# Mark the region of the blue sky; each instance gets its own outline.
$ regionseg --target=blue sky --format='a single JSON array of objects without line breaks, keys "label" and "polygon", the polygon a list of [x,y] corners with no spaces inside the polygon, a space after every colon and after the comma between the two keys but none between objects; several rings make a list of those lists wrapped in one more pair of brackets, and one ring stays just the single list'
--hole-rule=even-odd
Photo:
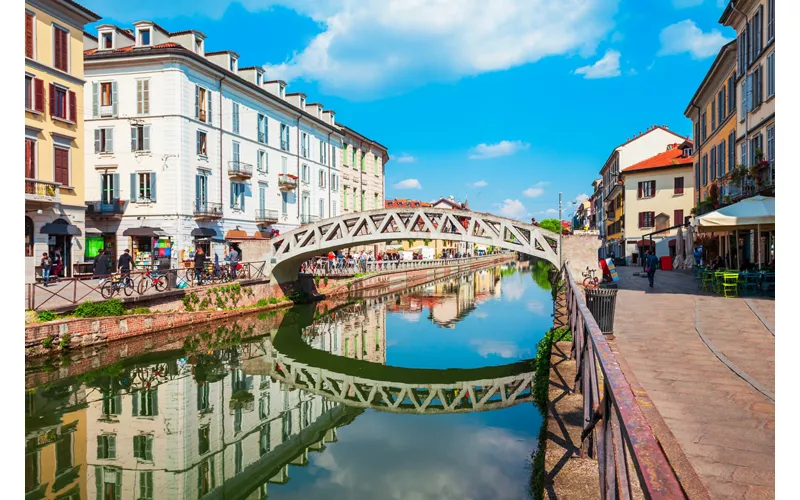
[{"label": "blue sky", "polygon": [[289,81],[290,91],[304,91],[309,99],[337,112],[336,119],[388,147],[391,159],[386,168],[386,196],[431,200],[452,195],[461,200],[468,196],[470,208],[523,219],[551,217],[558,204],[558,191],[563,192],[565,203],[591,193],[591,183],[614,146],[652,125],[665,125],[682,135],[691,135],[691,123],[682,114],[720,47],[735,36],[735,32],[716,23],[726,3],[722,0],[430,0],[279,0],[194,0],[118,2],[82,0],[107,21],[127,27],[138,19],[152,19],[169,30],[198,29],[207,35],[207,51],[230,49],[240,53],[240,66],[265,65],[269,76]]}]

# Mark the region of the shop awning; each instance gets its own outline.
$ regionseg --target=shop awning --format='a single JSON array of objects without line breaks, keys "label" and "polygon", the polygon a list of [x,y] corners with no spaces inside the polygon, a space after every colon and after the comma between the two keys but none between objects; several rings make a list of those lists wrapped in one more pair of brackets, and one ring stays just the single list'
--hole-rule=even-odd
[{"label": "shop awning", "polygon": [[190,232],[191,236],[200,237],[205,237],[209,238],[217,236],[217,232],[213,228],[197,227]]},{"label": "shop awning", "polygon": [[250,239],[250,238],[245,231],[241,230],[230,230],[225,234],[225,239]]},{"label": "shop awning", "polygon": [[775,197],[753,196],[731,205],[719,209],[694,219],[693,225],[701,232],[725,232],[737,230],[745,230],[761,228],[763,230],[769,230],[774,229],[775,219]]},{"label": "shop awning", "polygon": [[668,244],[669,248],[673,248],[676,247],[676,243],[677,239],[671,239]]},{"label": "shop awning", "polygon": [[653,242],[650,240],[640,240],[637,242],[637,246],[640,248],[644,247],[645,246],[651,246],[651,245],[655,246],[655,242]]},{"label": "shop awning", "polygon": [[88,237],[102,237],[103,235],[102,231],[99,230],[94,228],[86,228],[85,231],[85,236]]},{"label": "shop awning", "polygon": [[165,232],[161,228],[153,227],[140,227],[136,228],[129,228],[122,232],[123,236],[140,237],[158,237],[167,236]]},{"label": "shop awning", "polygon": [[48,223],[43,226],[40,231],[41,234],[45,234],[59,236],[79,236],[83,234],[77,226],[69,224],[52,222],[54,223]]}]

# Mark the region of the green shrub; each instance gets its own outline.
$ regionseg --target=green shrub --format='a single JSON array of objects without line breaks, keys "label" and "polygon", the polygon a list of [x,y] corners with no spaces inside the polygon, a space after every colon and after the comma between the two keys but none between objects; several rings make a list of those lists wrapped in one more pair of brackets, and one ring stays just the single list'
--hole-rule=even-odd
[{"label": "green shrub", "polygon": [[260,298],[256,303],[256,307],[264,307],[268,305],[268,300],[265,298]]},{"label": "green shrub", "polygon": [[318,286],[321,279],[322,278],[318,275],[314,276],[314,281],[316,286]]},{"label": "green shrub", "polygon": [[278,299],[277,297],[273,296],[269,298],[269,304],[277,304],[279,300]]},{"label": "green shrub", "polygon": [[48,349],[52,348],[54,339],[54,338],[49,336],[42,340],[42,346],[47,349]]},{"label": "green shrub", "polygon": [[60,339],[59,344],[59,348],[63,349],[68,348],[71,340],[71,336],[69,333],[65,333]]},{"label": "green shrub", "polygon": [[54,313],[50,311],[45,310],[37,313],[37,317],[40,322],[45,322],[54,320],[58,318],[58,316]]},{"label": "green shrub", "polygon": [[137,307],[130,309],[125,313],[130,314],[151,314],[152,312],[149,308],[145,307]]},{"label": "green shrub", "polygon": [[102,302],[84,302],[77,307],[73,313],[74,316],[80,318],[104,317],[111,316],[121,316],[125,314],[125,308],[122,302],[117,299],[109,299]]},{"label": "green shrub", "polygon": [[329,281],[329,279],[326,275],[324,278],[324,285],[327,286]]}]

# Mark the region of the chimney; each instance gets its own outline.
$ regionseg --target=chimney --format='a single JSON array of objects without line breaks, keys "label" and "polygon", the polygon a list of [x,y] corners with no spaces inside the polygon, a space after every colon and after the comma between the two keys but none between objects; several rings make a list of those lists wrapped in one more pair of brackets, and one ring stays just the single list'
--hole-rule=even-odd
[{"label": "chimney", "polygon": [[286,86],[286,82],[279,80],[273,80],[264,83],[263,88],[272,94],[284,99],[286,98],[285,90]]}]

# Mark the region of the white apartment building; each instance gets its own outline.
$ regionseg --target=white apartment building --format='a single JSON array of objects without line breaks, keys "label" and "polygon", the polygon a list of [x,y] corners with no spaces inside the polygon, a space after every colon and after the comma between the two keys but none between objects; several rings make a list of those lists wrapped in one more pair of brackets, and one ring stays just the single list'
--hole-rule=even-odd
[{"label": "white apartment building", "polygon": [[[273,229],[284,232],[317,218],[338,214],[340,177],[338,160],[344,134],[334,121],[334,112],[317,103],[307,103],[305,94],[289,94],[283,81],[265,81],[261,67],[239,67],[239,55],[232,51],[206,52],[207,37],[198,31],[169,32],[151,21],[139,21],[129,31],[107,23],[97,28],[98,38],[86,37],[85,71],[87,84],[83,106],[88,144],[85,152],[87,232],[96,239],[95,245],[113,249],[116,256],[129,247],[138,263],[147,264],[168,256],[174,269],[201,245],[211,257],[224,258],[223,240],[265,239]],[[244,260],[260,260],[263,256],[243,255]]]}]

